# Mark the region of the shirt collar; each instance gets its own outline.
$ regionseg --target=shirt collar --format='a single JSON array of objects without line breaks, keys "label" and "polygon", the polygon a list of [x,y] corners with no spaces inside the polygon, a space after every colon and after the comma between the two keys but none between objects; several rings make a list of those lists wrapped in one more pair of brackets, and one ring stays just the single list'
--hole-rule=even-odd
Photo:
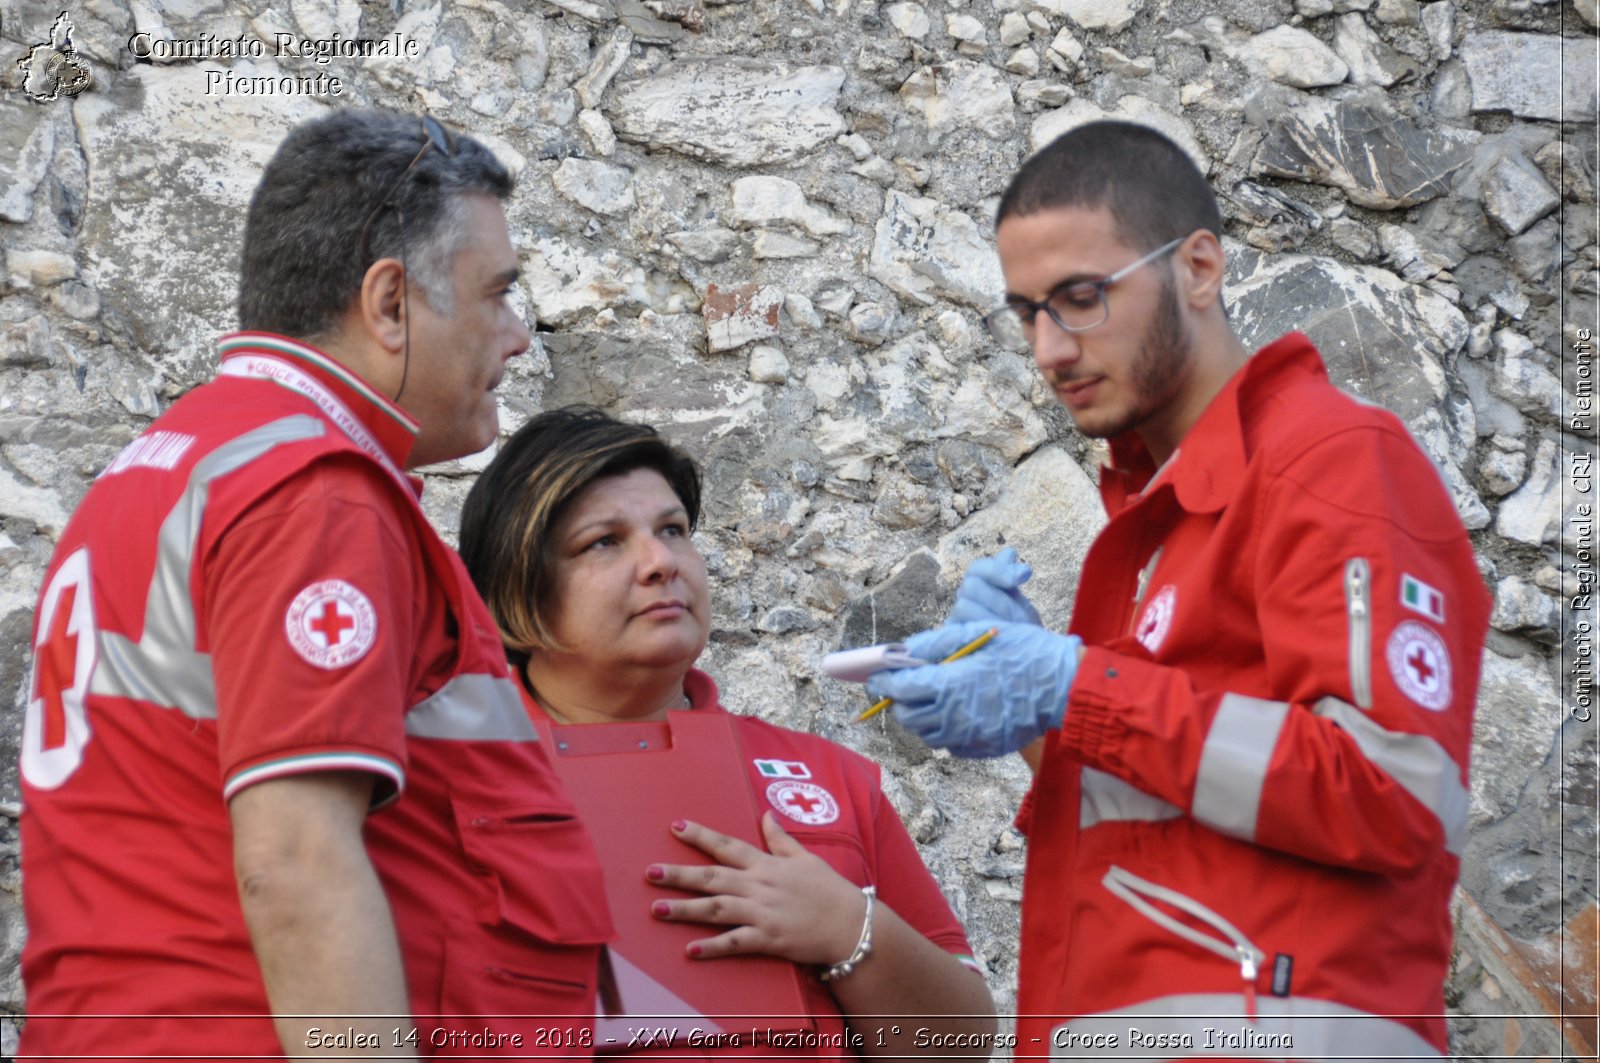
[{"label": "shirt collar", "polygon": [[351,370],[326,354],[302,342],[268,332],[234,332],[218,339],[219,358],[223,363],[253,357],[265,357],[287,363],[304,372],[333,393],[373,437],[383,452],[397,468],[404,470],[420,425],[397,405],[379,393]]},{"label": "shirt collar", "polygon": [[1243,478],[1248,455],[1245,427],[1248,414],[1282,384],[1286,375],[1310,372],[1326,379],[1326,371],[1315,347],[1303,333],[1292,331],[1257,351],[1231,378],[1205,409],[1160,470],[1134,430],[1111,438],[1111,465],[1101,474],[1101,492],[1108,512],[1115,513],[1151,489],[1169,484],[1182,508],[1195,513],[1221,510],[1232,500]]}]

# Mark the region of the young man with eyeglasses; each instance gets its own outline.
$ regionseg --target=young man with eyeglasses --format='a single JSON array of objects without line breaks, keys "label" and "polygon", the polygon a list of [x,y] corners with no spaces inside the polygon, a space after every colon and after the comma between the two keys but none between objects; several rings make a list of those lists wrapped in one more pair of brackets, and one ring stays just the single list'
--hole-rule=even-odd
[{"label": "young man with eyeglasses", "polygon": [[1018,821],[1030,838],[1023,904],[1018,1054],[1300,1058],[1435,1056],[1447,1050],[1442,991],[1452,939],[1448,908],[1465,837],[1472,714],[1490,603],[1466,535],[1440,477],[1397,418],[1333,388],[1310,340],[1293,332],[1250,355],[1232,330],[1221,300],[1225,264],[1217,202],[1196,167],[1174,143],[1145,126],[1098,121],[1069,132],[1024,164],[998,208],[998,246],[1009,295],[987,321],[998,341],[1026,347],[1082,433],[1111,444],[1100,487],[1110,521],[1087,554],[1068,635],[1045,630],[1020,588],[1032,571],[1010,551],[972,564],[946,626],[908,639],[910,653],[934,661],[994,626],[998,636],[961,662],[877,674],[868,690],[894,699],[897,718],[931,745],[976,758],[1023,751],[1036,774]]},{"label": "young man with eyeglasses", "polygon": [[221,339],[218,378],[180,399],[101,474],[65,531],[48,572],[35,629],[36,661],[24,733],[22,843],[29,940],[23,963],[30,1012],[21,1051],[31,1056],[269,1057],[281,1055],[590,1054],[601,944],[611,936],[597,860],[510,681],[496,628],[456,556],[428,526],[409,469],[482,450],[497,433],[494,389],[530,334],[507,298],[518,272],[501,205],[513,182],[486,148],[429,118],[344,109],[293,129],[267,166],[246,218],[239,305],[243,331]]}]

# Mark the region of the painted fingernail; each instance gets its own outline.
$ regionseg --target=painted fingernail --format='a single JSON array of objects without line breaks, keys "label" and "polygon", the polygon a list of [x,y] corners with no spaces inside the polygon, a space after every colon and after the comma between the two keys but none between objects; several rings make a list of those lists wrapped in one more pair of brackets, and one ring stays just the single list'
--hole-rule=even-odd
[{"label": "painted fingernail", "polygon": [[687,827],[687,822],[681,819],[674,821],[671,825],[671,829],[675,832],[683,832]]},{"label": "painted fingernail", "polygon": [[698,957],[701,955],[702,949],[699,944],[691,944],[687,946],[687,953],[692,957]]},{"label": "painted fingernail", "polygon": [[647,868],[646,874],[648,878],[652,880],[659,880],[665,877],[665,870],[662,866],[656,865],[652,865]]},{"label": "painted fingernail", "polygon": [[659,900],[652,903],[652,914],[658,917],[664,917],[669,915],[671,911],[671,907],[668,901]]}]

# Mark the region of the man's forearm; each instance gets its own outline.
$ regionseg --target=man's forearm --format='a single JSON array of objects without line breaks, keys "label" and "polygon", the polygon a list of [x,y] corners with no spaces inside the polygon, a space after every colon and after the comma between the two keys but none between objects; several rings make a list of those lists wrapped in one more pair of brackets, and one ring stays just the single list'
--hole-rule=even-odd
[{"label": "man's forearm", "polygon": [[240,793],[231,803],[235,832],[235,858],[241,903],[284,1051],[291,1057],[411,1055],[413,1042],[406,1039],[412,1026],[401,957],[388,903],[362,843],[360,824],[365,810],[365,791],[351,792],[339,778],[310,776],[265,782]]}]

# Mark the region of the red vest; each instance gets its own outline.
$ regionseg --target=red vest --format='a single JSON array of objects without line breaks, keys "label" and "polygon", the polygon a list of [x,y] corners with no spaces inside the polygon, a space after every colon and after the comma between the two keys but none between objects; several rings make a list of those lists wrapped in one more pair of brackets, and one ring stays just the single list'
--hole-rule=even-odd
[{"label": "red vest", "polygon": [[[37,661],[24,733],[22,846],[29,939],[23,969],[33,1015],[146,1014],[148,1020],[29,1020],[22,1050],[30,1054],[281,1054],[234,884],[227,796],[259,781],[308,770],[368,770],[388,804],[368,821],[367,847],[393,909],[421,1048],[447,1054],[521,1034],[524,1053],[589,1049],[599,945],[611,936],[592,848],[510,683],[494,626],[456,556],[430,528],[400,467],[413,428],[405,414],[318,351],[279,337],[247,333],[224,339],[221,376],[183,398],[119,456],[93,486],[65,531],[48,572],[35,634]],[[337,535],[345,512],[374,540]],[[539,1020],[436,1018],[432,1015],[547,1015]]]}]

